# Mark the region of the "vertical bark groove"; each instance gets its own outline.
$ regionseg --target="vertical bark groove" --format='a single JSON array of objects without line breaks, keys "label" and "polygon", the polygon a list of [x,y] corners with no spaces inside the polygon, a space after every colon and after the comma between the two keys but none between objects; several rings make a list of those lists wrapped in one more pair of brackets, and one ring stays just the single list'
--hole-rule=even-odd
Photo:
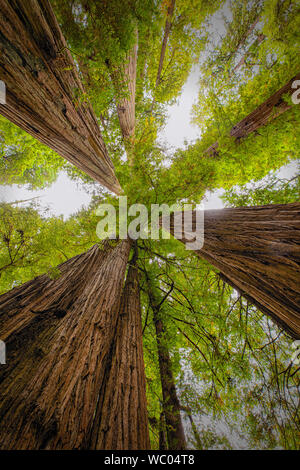
[{"label": "vertical bark groove", "polygon": [[169,37],[171,30],[172,23],[172,19],[175,7],[175,0],[171,0],[167,10],[167,14],[165,26],[164,35],[162,44],[160,57],[155,86],[157,88],[160,82],[166,50]]},{"label": "vertical bark groove", "polygon": [[117,97],[117,112],[122,135],[128,159],[131,164],[133,163],[133,154],[132,156],[135,134],[135,110],[136,88],[137,59],[138,39],[138,32],[136,29],[136,42],[134,46],[127,56],[124,66],[119,68],[118,70],[114,70],[110,69],[111,78],[118,95],[120,92],[120,87],[124,88],[123,92],[126,91],[126,96]]}]

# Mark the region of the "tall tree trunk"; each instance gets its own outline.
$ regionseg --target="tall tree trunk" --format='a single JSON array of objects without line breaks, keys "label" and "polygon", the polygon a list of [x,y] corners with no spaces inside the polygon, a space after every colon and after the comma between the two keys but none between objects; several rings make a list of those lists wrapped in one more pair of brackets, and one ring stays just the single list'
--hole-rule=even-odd
[{"label": "tall tree trunk", "polygon": [[120,193],[121,189],[115,175],[113,165],[108,155],[98,124],[97,119],[85,97],[85,93],[77,69],[50,4],[48,0],[0,0],[0,78],[6,83],[6,104],[0,104],[0,114],[51,148],[97,181],[116,193]]},{"label": "tall tree trunk", "polygon": [[169,37],[171,31],[172,19],[175,7],[175,0],[171,0],[167,10],[167,14],[165,26],[164,35],[162,44],[160,57],[155,86],[156,88],[159,84],[161,79],[161,75],[164,61],[167,45]]},{"label": "tall tree trunk", "polygon": [[159,450],[166,450],[169,448],[167,447],[166,432],[165,415],[163,411],[160,413],[159,428]]},{"label": "tall tree trunk", "polygon": [[[132,150],[134,142],[135,132],[135,106],[136,84],[137,54],[138,42],[138,33],[136,29],[136,42],[133,48],[130,52],[123,67],[113,71],[109,65],[111,77],[116,91],[117,110],[120,126],[125,147],[129,162],[132,164],[133,160]],[[125,94],[127,96],[121,96]]]},{"label": "tall tree trunk", "polygon": [[136,266],[136,252],[130,264],[122,296],[116,332],[110,353],[110,361],[107,367],[107,379],[103,384],[99,398],[91,440],[91,448],[97,449],[132,450],[150,449],[146,395],[146,386],[143,355],[141,313],[138,270]]},{"label": "tall tree trunk", "polygon": [[[244,65],[249,54],[247,51],[239,61],[238,63],[229,74],[229,76],[232,76],[238,69]],[[251,47],[256,46],[257,46],[262,43],[265,40],[266,36],[264,34],[260,33],[257,37],[257,38],[251,46]]]},{"label": "tall tree trunk", "polygon": [[182,450],[186,449],[186,442],[180,412],[181,408],[179,400],[177,395],[175,383],[172,370],[172,366],[168,348],[165,339],[165,331],[162,318],[161,307],[166,297],[162,300],[156,298],[154,288],[149,277],[146,272],[146,278],[148,286],[148,293],[150,305],[153,313],[153,319],[156,332],[156,337],[158,352],[158,356],[163,398],[163,409],[165,420],[168,444],[168,450]]},{"label": "tall tree trunk", "polygon": [[[168,7],[163,39],[160,56],[159,64],[156,79],[155,86],[155,90],[159,85],[161,80],[161,76],[167,47],[168,40],[170,35],[172,24],[172,20],[174,12],[175,6],[175,1],[177,0],[171,0],[171,2]],[[151,106],[151,113],[153,112],[156,101],[155,94],[154,95],[153,100]]]},{"label": "tall tree trunk", "polygon": [[171,361],[168,349],[164,338],[165,332],[161,316],[158,310],[154,306],[153,313],[153,318],[155,326],[157,343],[159,364],[162,388],[163,400],[163,407],[165,418],[167,431],[168,445],[169,450],[182,450],[186,449],[186,442],[180,413],[181,407],[177,394],[172,369]]},{"label": "tall tree trunk", "polygon": [[71,259],[59,266],[60,277],[52,280],[46,275],[41,276],[0,296],[0,312],[3,317],[1,325],[0,336],[7,344],[7,365],[1,367],[0,448],[5,449],[79,449],[88,448],[96,409],[106,380],[111,348],[118,319],[122,289],[131,244],[126,240],[121,242],[114,248],[106,241],[102,250],[96,245],[87,252]]},{"label": "tall tree trunk", "polygon": [[[270,316],[292,336],[300,339],[300,290],[299,286],[300,262],[300,203],[290,203],[292,204],[271,205],[252,207],[243,207],[204,211],[204,244],[201,250],[196,251],[197,255],[207,260],[220,271],[224,279],[239,290],[244,295],[259,309]],[[171,217],[170,231],[174,235],[174,213]],[[175,214],[175,227],[182,221]],[[194,211],[193,216],[193,229],[194,233],[196,220]],[[190,242],[189,237],[183,237],[182,243]],[[162,219],[162,224],[167,230],[167,226]]]},{"label": "tall tree trunk", "polygon": [[[300,73],[299,73],[290,80],[285,85],[272,95],[256,109],[233,127],[230,132],[230,136],[235,138],[237,141],[242,138],[244,138],[264,125],[265,125],[292,107],[283,100],[283,96],[286,94],[291,94],[295,91],[292,87],[293,82],[300,79]],[[210,156],[214,156],[218,154],[219,143],[215,141],[204,153]]]}]

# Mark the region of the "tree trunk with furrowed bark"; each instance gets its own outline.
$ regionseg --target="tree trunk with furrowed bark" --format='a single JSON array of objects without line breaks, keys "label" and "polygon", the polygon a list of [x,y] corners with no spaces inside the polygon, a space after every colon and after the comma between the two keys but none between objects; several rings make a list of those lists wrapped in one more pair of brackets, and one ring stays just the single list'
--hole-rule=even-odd
[{"label": "tree trunk with furrowed bark", "polygon": [[56,279],[51,279],[46,275],[41,276],[0,296],[0,309],[1,317],[0,338],[6,342],[7,350],[7,366],[1,366],[0,449],[83,449],[90,448],[92,431],[95,427],[95,413],[108,377],[111,350],[119,315],[121,297],[130,248],[130,241],[124,240],[113,247],[110,242],[104,242],[102,249],[96,245],[85,253],[71,259],[59,266],[60,276]]},{"label": "tree trunk with furrowed bark", "polygon": [[[248,207],[228,208],[219,210],[204,211],[204,244],[202,249],[196,251],[197,255],[207,260],[219,270],[223,279],[238,290],[260,310],[267,314],[293,337],[300,338],[300,286],[299,282],[300,274],[300,203],[285,204]],[[170,231],[174,235],[174,226],[181,223],[181,218],[175,212],[175,225],[173,213],[171,218]],[[193,231],[196,232],[196,219],[194,211],[193,216]],[[182,236],[182,243],[190,242],[189,237]],[[162,219],[162,224],[167,230],[167,226]]]},{"label": "tree trunk with furrowed bark", "polygon": [[[244,138],[261,127],[273,120],[292,107],[292,105],[290,105],[284,101],[283,96],[286,94],[292,95],[295,90],[292,86],[293,82],[300,79],[300,72],[281,88],[271,96],[257,108],[232,128],[229,135],[237,140]],[[219,143],[215,141],[204,153],[210,156],[214,156],[218,154]]]},{"label": "tree trunk with furrowed bark", "polygon": [[133,149],[135,134],[135,110],[136,88],[137,53],[138,43],[138,33],[136,29],[136,43],[128,55],[123,66],[116,70],[112,69],[109,63],[108,64],[112,81],[116,90],[117,100],[117,112],[122,135],[128,159],[131,165],[133,162]]},{"label": "tree trunk with furrowed bark", "polygon": [[150,449],[146,395],[146,386],[143,356],[141,315],[138,269],[136,265],[136,254],[130,264],[122,296],[115,337],[110,353],[110,362],[107,369],[107,379],[100,394],[91,439],[91,448],[96,449],[135,450]]},{"label": "tree trunk with furrowed bark", "polygon": [[120,193],[121,189],[114,172],[114,168],[106,149],[95,114],[87,100],[76,65],[72,57],[50,4],[48,0],[0,0],[0,78],[6,84],[6,104],[0,104],[0,113],[9,120],[55,151],[97,181],[116,193]]},{"label": "tree trunk with furrowed bark", "polygon": [[157,343],[159,364],[161,381],[163,398],[163,409],[165,417],[168,443],[168,450],[182,450],[186,449],[186,442],[180,412],[181,408],[179,400],[177,395],[175,383],[173,375],[171,361],[168,349],[165,342],[164,335],[165,333],[163,323],[160,315],[156,308],[153,309],[153,317],[156,333],[156,339]]},{"label": "tree trunk with furrowed bark", "polygon": [[168,448],[170,450],[182,450],[186,449],[186,443],[185,436],[180,413],[181,407],[176,390],[175,382],[172,370],[172,365],[168,348],[166,343],[165,330],[162,318],[161,305],[165,299],[162,300],[158,299],[155,293],[154,288],[147,274],[146,275],[148,290],[149,301],[153,314],[153,320],[155,328],[158,353],[158,358],[163,398],[162,406],[165,419]]}]

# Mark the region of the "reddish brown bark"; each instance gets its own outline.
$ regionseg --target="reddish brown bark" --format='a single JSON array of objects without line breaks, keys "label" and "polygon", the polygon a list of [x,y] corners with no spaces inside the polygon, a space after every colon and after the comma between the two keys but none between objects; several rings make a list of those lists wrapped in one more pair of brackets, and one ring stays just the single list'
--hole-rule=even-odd
[{"label": "reddish brown bark", "polygon": [[163,410],[160,414],[159,427],[159,450],[167,450],[168,448],[167,446],[166,431],[165,416]]},{"label": "reddish brown bark", "polygon": [[0,78],[6,83],[6,104],[0,105],[0,114],[51,148],[97,181],[116,193],[120,193],[121,189],[115,175],[113,165],[108,155],[98,124],[97,119],[90,105],[85,99],[84,90],[75,64],[48,0],[0,0]]},{"label": "reddish brown bark", "polygon": [[110,353],[111,361],[107,370],[107,379],[104,387],[100,394],[92,437],[91,447],[97,449],[133,450],[150,449],[146,395],[146,386],[143,356],[140,298],[138,273],[134,258],[130,265],[122,297],[115,338]]},{"label": "reddish brown bark", "polygon": [[122,241],[114,249],[107,243],[102,250],[95,246],[85,253],[69,260],[59,267],[62,274],[58,279],[51,280],[45,274],[5,294],[0,297],[0,310],[2,317],[0,337],[6,341],[7,349],[7,365],[1,367],[0,447],[4,449],[78,449],[89,448],[92,430],[95,425],[94,418],[101,391],[107,378],[107,370],[119,312],[121,295],[130,247],[129,241]]},{"label": "reddish brown bark", "polygon": [[[289,105],[282,99],[285,94],[291,94],[295,91],[292,87],[293,82],[300,79],[300,73],[299,73],[290,80],[285,85],[272,95],[256,109],[233,127],[230,132],[230,136],[238,140],[247,136],[261,127],[265,125],[292,107]],[[210,156],[214,156],[218,154],[218,150],[219,144],[216,142],[208,148],[204,153]]]},{"label": "reddish brown bark", "polygon": [[[204,211],[204,244],[202,249],[196,252],[198,256],[202,257],[208,261],[220,271],[224,279],[239,290],[244,295],[259,309],[270,316],[292,336],[300,339],[300,290],[299,285],[300,267],[300,203],[234,208]],[[171,233],[174,234],[174,213],[171,218]],[[195,213],[193,213],[193,228],[195,232]],[[189,241],[183,238],[182,243]]]}]

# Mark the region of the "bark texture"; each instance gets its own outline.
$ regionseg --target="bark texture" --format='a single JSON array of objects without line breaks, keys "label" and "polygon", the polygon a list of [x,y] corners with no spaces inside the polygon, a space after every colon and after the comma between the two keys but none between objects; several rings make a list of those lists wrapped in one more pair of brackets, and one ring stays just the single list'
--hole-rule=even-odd
[{"label": "bark texture", "polygon": [[101,250],[96,245],[87,252],[71,259],[59,266],[61,277],[52,280],[45,275],[16,288],[0,297],[0,307],[1,319],[0,336],[7,344],[7,366],[1,366],[0,449],[80,449],[89,448],[96,410],[103,384],[107,379],[107,368],[119,313],[121,296],[130,247],[128,240],[120,242],[114,249],[108,241]]},{"label": "bark texture", "polygon": [[182,450],[186,449],[186,442],[180,412],[181,408],[179,400],[177,395],[170,356],[164,338],[165,333],[163,323],[160,315],[155,307],[153,310],[153,317],[155,326],[157,343],[159,364],[161,381],[163,398],[163,409],[165,418],[169,451],[170,450]]},{"label": "bark texture", "polygon": [[[238,140],[246,137],[250,134],[279,116],[283,113],[291,108],[291,105],[289,105],[282,99],[285,94],[291,94],[296,90],[291,87],[293,82],[300,79],[300,72],[281,88],[271,96],[251,113],[233,127],[230,132],[230,136]],[[219,143],[215,141],[204,153],[210,156],[214,156],[218,154]]]},{"label": "bark texture", "polygon": [[98,124],[97,119],[90,105],[85,99],[84,91],[77,68],[68,48],[50,4],[48,0],[0,0],[0,78],[6,83],[6,104],[0,105],[0,114],[51,148],[94,179],[116,193],[120,193],[121,189],[114,172],[113,165],[108,155]]},{"label": "bark texture", "polygon": [[[300,338],[300,266],[300,203],[271,205],[252,207],[243,207],[204,211],[204,244],[202,249],[196,252],[198,256],[204,258],[219,270],[224,280],[236,288],[259,309],[271,317],[293,337]],[[174,235],[174,213],[171,218],[170,231]],[[193,231],[195,231],[195,211],[193,217]],[[185,243],[191,239],[183,237],[182,242]],[[167,229],[167,225],[162,221],[163,226]]]},{"label": "bark texture", "polygon": [[100,394],[92,437],[91,449],[140,450],[150,449],[147,412],[146,389],[143,354],[140,298],[138,273],[134,258],[129,268],[122,297],[115,338],[110,353],[111,361],[107,369],[107,379],[104,387]]}]

